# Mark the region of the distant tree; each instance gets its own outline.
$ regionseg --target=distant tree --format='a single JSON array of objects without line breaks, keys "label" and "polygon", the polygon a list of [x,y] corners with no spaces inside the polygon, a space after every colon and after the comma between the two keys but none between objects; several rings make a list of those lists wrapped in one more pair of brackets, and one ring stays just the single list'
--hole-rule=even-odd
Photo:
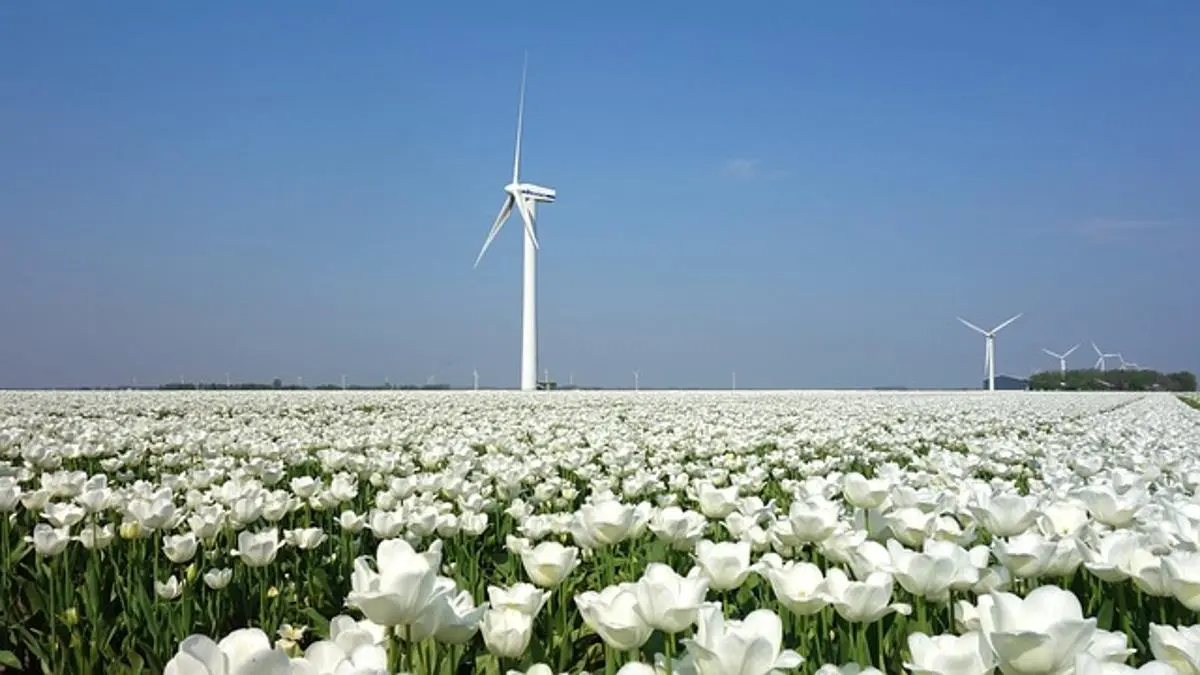
[{"label": "distant tree", "polygon": [[[223,391],[246,390],[252,391],[273,389],[287,391],[316,390],[324,391],[341,390],[340,384],[322,384],[315,387],[310,387],[294,384],[284,384],[280,378],[276,378],[268,383],[242,382],[227,386],[223,383],[190,383],[172,382],[159,385],[158,390],[192,390]],[[385,383],[380,385],[350,385],[348,389],[359,391],[390,390],[450,390],[451,386],[447,384],[405,384]]]},{"label": "distant tree", "polygon": [[1192,392],[1197,391],[1197,378],[1195,374],[1187,371],[1180,371],[1182,372],[1171,373],[1167,377],[1178,385],[1174,391],[1183,391]]},{"label": "distant tree", "polygon": [[1093,369],[1070,370],[1063,373],[1056,371],[1047,371],[1036,373],[1029,378],[1030,388],[1036,390],[1102,391],[1196,391],[1196,376],[1189,372],[1166,374],[1151,370],[1119,370],[1101,371]]}]

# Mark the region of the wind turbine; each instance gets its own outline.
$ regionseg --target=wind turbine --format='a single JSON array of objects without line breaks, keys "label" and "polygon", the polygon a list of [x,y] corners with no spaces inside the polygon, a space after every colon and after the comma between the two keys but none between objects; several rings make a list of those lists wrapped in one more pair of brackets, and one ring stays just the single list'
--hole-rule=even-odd
[{"label": "wind turbine", "polygon": [[1063,378],[1065,378],[1065,373],[1067,369],[1066,363],[1067,357],[1077,349],[1081,345],[1077,344],[1062,354],[1058,354],[1047,349],[1043,348],[1042,351],[1060,361],[1060,373]]},{"label": "wind turbine", "polygon": [[1121,353],[1117,353],[1115,356],[1119,361],[1121,370],[1138,370],[1139,366],[1135,363],[1125,361]]},{"label": "wind turbine", "polygon": [[634,384],[634,388],[635,392],[639,390],[639,386],[640,370],[633,370]]},{"label": "wind turbine", "polygon": [[957,318],[963,324],[981,334],[985,336],[985,371],[987,375],[988,387],[988,391],[994,391],[995,387],[995,353],[994,346],[996,333],[1021,317],[1024,313],[1019,313],[989,331],[983,329],[960,317]]},{"label": "wind turbine", "polygon": [[1120,355],[1113,353],[1104,353],[1093,341],[1092,344],[1093,348],[1097,354],[1098,358],[1094,366],[1096,368],[1101,372],[1106,372],[1107,359],[1112,358],[1116,358]]},{"label": "wind turbine", "polygon": [[479,375],[477,369],[473,369],[473,388],[477,391],[479,387]]},{"label": "wind turbine", "polygon": [[523,66],[518,109],[517,126],[512,181],[503,188],[507,195],[500,211],[475,262],[477,266],[514,208],[518,211],[524,225],[523,302],[521,373],[520,383],[523,391],[537,391],[537,347],[536,274],[537,254],[540,247],[536,233],[536,204],[541,203],[553,203],[556,198],[556,190],[529,183],[521,183],[519,175],[520,168],[524,102],[528,59],[527,55]]}]

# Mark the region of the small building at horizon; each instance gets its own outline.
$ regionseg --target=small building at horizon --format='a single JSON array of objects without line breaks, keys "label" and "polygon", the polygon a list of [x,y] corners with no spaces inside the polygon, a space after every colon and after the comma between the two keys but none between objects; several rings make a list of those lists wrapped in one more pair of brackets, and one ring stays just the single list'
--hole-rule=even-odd
[{"label": "small building at horizon", "polygon": [[[1029,380],[1017,378],[1005,375],[995,375],[995,390],[1021,391],[1029,389]],[[982,381],[981,388],[987,391],[988,387],[988,382],[986,378]]]}]

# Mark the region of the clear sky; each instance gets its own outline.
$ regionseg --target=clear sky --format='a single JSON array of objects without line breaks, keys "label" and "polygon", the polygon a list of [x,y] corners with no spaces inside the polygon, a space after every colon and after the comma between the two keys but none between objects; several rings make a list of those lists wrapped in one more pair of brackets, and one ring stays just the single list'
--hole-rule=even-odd
[{"label": "clear sky", "polygon": [[540,209],[540,354],[553,379],[606,386],[631,385],[635,367],[644,386],[727,387],[735,369],[740,387],[976,386],[982,373],[983,340],[954,320],[957,315],[989,326],[1024,311],[997,341],[998,372],[1019,375],[1058,364],[1038,351],[1083,343],[1076,364],[1095,360],[1088,340],[1150,368],[1200,370],[1200,3],[1190,0],[831,2],[416,2],[284,0],[169,2],[0,2],[0,386],[122,385],[186,379],[324,381],[468,383],[476,366],[484,385],[517,386],[520,347],[521,236],[511,220],[477,271],[471,268],[509,181],[522,51],[530,57],[523,178],[559,189],[559,202]]}]

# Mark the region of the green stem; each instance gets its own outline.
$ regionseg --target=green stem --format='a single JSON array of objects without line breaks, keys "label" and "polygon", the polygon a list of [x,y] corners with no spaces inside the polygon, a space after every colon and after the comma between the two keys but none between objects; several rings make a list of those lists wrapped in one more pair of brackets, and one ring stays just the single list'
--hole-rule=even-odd
[{"label": "green stem", "polygon": [[876,665],[880,670],[886,670],[888,665],[885,659],[885,636],[883,622],[881,618],[876,624],[877,649],[878,661]]},{"label": "green stem", "polygon": [[48,619],[50,644],[47,654],[50,658],[51,673],[57,661],[57,655],[59,644],[57,637],[58,628],[56,587],[55,579],[44,558],[39,556],[38,565],[42,570],[47,580],[49,591]]},{"label": "green stem", "polygon": [[404,630],[405,634],[405,640],[407,648],[408,670],[415,673],[420,671],[417,665],[418,650],[412,640],[412,629],[411,624],[405,624]]},{"label": "green stem", "polygon": [[570,595],[563,590],[564,583],[560,585],[556,592],[558,596],[559,621],[557,622],[561,635],[557,672],[562,672],[566,670],[571,656],[571,632],[568,625]]}]

